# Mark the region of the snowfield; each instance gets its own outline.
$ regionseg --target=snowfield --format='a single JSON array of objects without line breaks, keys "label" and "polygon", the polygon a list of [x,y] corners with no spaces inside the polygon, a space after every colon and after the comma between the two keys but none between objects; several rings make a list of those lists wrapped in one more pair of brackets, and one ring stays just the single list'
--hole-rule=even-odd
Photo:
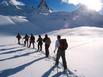
[{"label": "snowfield", "polygon": [[[93,11],[89,11],[83,6],[81,6],[78,10],[71,13],[65,12],[60,12],[44,13],[46,14],[39,12],[41,11],[37,8],[29,6],[23,6],[24,4],[15,0],[3,0],[3,1],[0,5],[0,77],[103,77],[103,17],[97,12]],[[39,52],[37,52],[37,41],[35,44],[35,48],[28,48],[23,46],[23,41],[25,41],[21,39],[21,45],[19,45],[18,46],[16,37],[15,37],[18,32],[23,36],[27,33],[29,36],[32,32],[33,33],[37,40],[39,34],[41,34],[43,38],[46,33],[48,34],[51,39],[52,42],[50,46],[50,54],[49,58],[45,58],[45,54],[44,45],[43,46],[43,50]],[[66,51],[66,56],[68,71],[70,73],[65,73],[64,74],[62,65],[62,61],[60,58],[59,67],[60,68],[54,67],[55,62],[54,60],[56,56],[56,52],[55,54],[54,52],[56,37],[57,35],[61,35],[62,37],[67,39],[69,47]]]},{"label": "snowfield", "polygon": [[[94,28],[84,27],[86,28],[83,28],[91,33],[88,35],[82,32],[82,33],[86,35],[80,35],[81,34],[80,29],[82,28],[74,29],[68,30],[70,29],[64,30],[66,29],[62,30],[53,31],[48,33],[52,41],[50,48],[50,56],[55,57],[54,50],[54,46],[56,38],[56,35],[60,34],[61,36],[62,34],[62,38],[67,38],[68,44],[69,44],[69,48],[66,51],[66,56],[68,69],[73,72],[73,73],[79,77],[102,77],[103,75],[102,70],[103,72],[103,60],[102,62],[103,54],[102,50],[103,46],[103,36],[100,36],[102,32],[102,28],[95,28],[95,31]],[[54,69],[53,65],[54,65],[55,62],[54,62],[53,58],[45,58],[44,51],[45,51],[43,46],[43,51],[39,52],[36,52],[37,48],[37,42],[35,45],[35,49],[24,47],[22,46],[24,45],[18,45],[15,36],[9,36],[11,35],[6,36],[0,35],[0,72],[0,77],[76,77],[73,75],[66,75],[63,73],[62,72],[63,70],[61,65],[60,67],[62,68],[58,69],[58,73],[57,70],[57,68]],[[79,34],[79,35],[71,34],[69,35],[70,31],[71,32],[75,33],[76,30],[76,34]],[[36,41],[38,37],[35,34],[36,39]],[[23,43],[23,40],[20,41]],[[63,34],[61,33],[65,33],[65,35]],[[60,62],[61,63],[62,63],[61,59]],[[44,37],[44,35],[41,36]],[[92,31],[92,36],[91,34]],[[66,34],[65,32],[66,30]],[[78,33],[77,32],[78,30]]]}]

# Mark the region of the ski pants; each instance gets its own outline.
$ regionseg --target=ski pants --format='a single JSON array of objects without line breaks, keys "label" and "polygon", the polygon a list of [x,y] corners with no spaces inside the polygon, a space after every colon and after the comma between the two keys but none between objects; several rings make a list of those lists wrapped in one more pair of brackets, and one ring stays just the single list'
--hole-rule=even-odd
[{"label": "ski pants", "polygon": [[38,43],[38,51],[42,51],[42,43]]},{"label": "ski pants", "polygon": [[65,50],[58,49],[56,57],[56,65],[58,65],[60,57],[62,58],[62,59],[64,70],[68,68],[67,67],[65,55]]},{"label": "ski pants", "polygon": [[45,54],[47,58],[49,55],[49,47],[50,45],[45,44],[45,49],[46,53]]}]

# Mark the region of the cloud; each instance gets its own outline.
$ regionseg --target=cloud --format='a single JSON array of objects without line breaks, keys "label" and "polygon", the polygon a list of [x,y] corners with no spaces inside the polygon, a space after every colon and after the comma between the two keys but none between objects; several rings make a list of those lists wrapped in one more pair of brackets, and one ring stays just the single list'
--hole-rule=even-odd
[{"label": "cloud", "polygon": [[101,3],[103,3],[103,0],[60,0],[65,3],[70,3],[75,5],[79,4],[83,4],[88,3],[94,4],[94,2]]},{"label": "cloud", "polygon": [[15,5],[25,5],[21,2],[16,0],[10,0],[11,3]]},{"label": "cloud", "polygon": [[60,0],[65,3],[77,5],[80,4],[85,4],[83,5],[87,6],[87,8],[98,11],[102,9],[103,5],[103,0]]},{"label": "cloud", "polygon": [[62,0],[62,2],[66,3],[70,3],[76,5],[80,3],[80,0]]}]

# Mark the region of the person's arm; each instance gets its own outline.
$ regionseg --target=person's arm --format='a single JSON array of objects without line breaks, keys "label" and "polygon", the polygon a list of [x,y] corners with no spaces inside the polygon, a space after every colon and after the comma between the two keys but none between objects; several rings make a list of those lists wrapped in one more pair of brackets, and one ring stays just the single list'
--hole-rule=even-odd
[{"label": "person's arm", "polygon": [[44,37],[43,42],[45,42],[45,38]]},{"label": "person's arm", "polygon": [[39,39],[39,37],[37,40],[38,43]]},{"label": "person's arm", "polygon": [[56,40],[55,45],[54,54],[56,50],[57,50],[59,46],[59,42],[60,41]]}]

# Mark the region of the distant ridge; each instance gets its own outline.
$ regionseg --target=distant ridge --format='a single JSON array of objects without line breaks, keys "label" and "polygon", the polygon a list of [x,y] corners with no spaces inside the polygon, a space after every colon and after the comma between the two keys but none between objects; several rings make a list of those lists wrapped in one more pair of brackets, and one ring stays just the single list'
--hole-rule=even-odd
[{"label": "distant ridge", "polygon": [[51,11],[51,10],[48,5],[47,6],[46,0],[41,0],[39,5],[38,6],[38,10],[39,8],[40,12],[45,13],[50,13]]}]

